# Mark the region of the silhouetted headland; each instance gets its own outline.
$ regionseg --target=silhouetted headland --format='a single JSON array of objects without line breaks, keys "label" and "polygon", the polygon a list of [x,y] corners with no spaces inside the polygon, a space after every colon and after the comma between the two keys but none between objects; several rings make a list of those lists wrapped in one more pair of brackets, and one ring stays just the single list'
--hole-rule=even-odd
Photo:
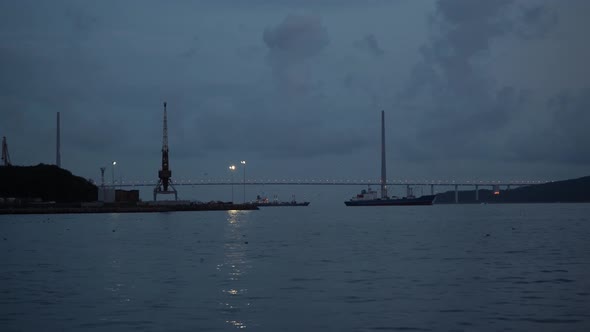
[{"label": "silhouetted headland", "polygon": [[[497,196],[492,189],[479,189],[479,200],[475,199],[475,190],[459,191],[459,203],[556,203],[558,202],[569,203],[590,202],[590,176],[580,178],[557,181],[541,184],[518,187],[508,190],[500,190]],[[455,195],[454,191],[446,191],[448,192],[438,194],[435,203],[438,204],[455,203]]]},{"label": "silhouetted headland", "polygon": [[97,201],[98,195],[98,188],[88,180],[74,175],[69,171],[53,165],[40,164],[35,166],[8,166],[0,167],[0,197],[9,198],[18,198],[22,200],[33,201],[42,201],[46,202],[51,201],[58,203],[87,202]]}]

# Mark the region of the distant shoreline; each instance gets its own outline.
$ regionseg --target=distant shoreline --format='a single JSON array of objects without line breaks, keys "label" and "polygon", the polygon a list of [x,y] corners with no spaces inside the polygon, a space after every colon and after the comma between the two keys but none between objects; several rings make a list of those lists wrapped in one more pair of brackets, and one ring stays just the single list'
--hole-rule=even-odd
[{"label": "distant shoreline", "polygon": [[[472,190],[452,190],[437,194],[435,204],[456,204],[457,199],[459,204],[476,204],[481,203],[494,204],[517,203],[586,203],[590,202],[590,176],[581,177],[581,178],[550,182],[513,188],[502,187],[498,186],[492,190],[488,189],[478,188],[478,191]],[[477,188],[477,183],[469,186]]]},{"label": "distant shoreline", "polygon": [[463,202],[460,201],[456,203],[454,202],[439,202],[441,203],[435,201],[433,205],[495,205],[518,204],[590,204],[590,201],[516,201],[512,202],[506,201],[498,201],[496,202],[492,201],[478,202],[471,201]]}]

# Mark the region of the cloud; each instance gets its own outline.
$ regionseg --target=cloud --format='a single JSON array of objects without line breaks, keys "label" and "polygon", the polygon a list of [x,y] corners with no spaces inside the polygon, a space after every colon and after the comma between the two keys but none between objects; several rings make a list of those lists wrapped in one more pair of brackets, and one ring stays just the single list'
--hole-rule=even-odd
[{"label": "cloud", "polygon": [[531,7],[522,6],[517,16],[516,31],[519,36],[525,39],[536,39],[543,38],[555,28],[558,22],[558,15],[556,10],[546,5],[536,5]]},{"label": "cloud", "polygon": [[400,103],[412,106],[418,110],[411,117],[416,123],[420,123],[420,128],[417,134],[416,151],[422,151],[407,155],[412,158],[440,158],[451,155],[458,158],[483,157],[492,158],[501,158],[505,153],[504,134],[511,129],[512,122],[518,118],[530,99],[529,92],[517,87],[496,84],[488,71],[489,67],[486,62],[495,41],[510,35],[517,26],[527,26],[530,31],[540,31],[545,29],[535,30],[534,25],[547,26],[544,11],[537,9],[521,14],[529,19],[516,25],[514,12],[520,13],[513,0],[492,0],[481,2],[466,0],[438,0],[435,11],[430,20],[431,28],[430,41],[421,48],[422,58],[413,69],[405,87],[399,95]]},{"label": "cloud", "polygon": [[510,138],[513,143],[514,159],[541,162],[559,162],[581,164],[590,163],[590,154],[586,153],[590,150],[590,132],[587,127],[590,122],[590,89],[584,89],[577,91],[566,91],[558,93],[548,98],[545,105],[549,111],[548,115],[538,115],[544,116],[543,125],[532,127],[524,127]]},{"label": "cloud", "polygon": [[194,58],[195,56],[199,51],[199,37],[197,36],[193,36],[191,40],[187,42],[187,49],[183,51],[180,53],[180,57],[191,59],[189,58]]},{"label": "cloud", "polygon": [[97,30],[101,23],[98,17],[89,13],[89,12],[85,10],[80,8],[77,4],[73,3],[70,7],[66,7],[65,12],[65,17],[66,21],[70,26],[72,34],[76,36],[76,41],[83,41],[88,39],[93,32]]},{"label": "cloud", "polygon": [[290,94],[305,94],[309,92],[312,84],[311,71],[309,65],[310,59],[319,54],[329,43],[329,39],[327,29],[323,26],[319,17],[307,15],[288,15],[279,25],[273,28],[265,28],[263,35],[263,40],[268,49],[268,62],[272,69],[273,74],[280,89]]},{"label": "cloud", "polygon": [[381,48],[377,39],[374,34],[368,34],[359,40],[354,42],[354,46],[376,57],[380,57],[384,55],[385,51]]}]

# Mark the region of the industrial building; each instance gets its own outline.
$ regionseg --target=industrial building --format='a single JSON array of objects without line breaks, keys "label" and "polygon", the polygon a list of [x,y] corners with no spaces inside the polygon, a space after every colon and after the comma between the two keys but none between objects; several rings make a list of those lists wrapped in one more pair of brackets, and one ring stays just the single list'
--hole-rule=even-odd
[{"label": "industrial building", "polygon": [[139,190],[125,190],[102,187],[98,191],[98,201],[106,203],[135,203],[139,202]]}]

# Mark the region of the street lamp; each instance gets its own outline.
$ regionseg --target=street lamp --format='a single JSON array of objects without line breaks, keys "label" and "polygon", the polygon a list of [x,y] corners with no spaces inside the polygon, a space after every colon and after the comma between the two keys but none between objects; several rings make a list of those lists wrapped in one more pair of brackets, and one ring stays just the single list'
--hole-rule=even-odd
[{"label": "street lamp", "polygon": [[231,175],[231,198],[232,204],[234,201],[234,172],[236,168],[236,166],[234,165],[230,165],[229,168]]},{"label": "street lamp", "polygon": [[243,202],[246,203],[245,197],[246,193],[245,189],[246,179],[246,162],[247,161],[243,160],[239,162],[243,165]]},{"label": "street lamp", "polygon": [[112,164],[112,183],[114,189],[115,186],[115,165],[117,164],[116,161],[113,161]]}]

